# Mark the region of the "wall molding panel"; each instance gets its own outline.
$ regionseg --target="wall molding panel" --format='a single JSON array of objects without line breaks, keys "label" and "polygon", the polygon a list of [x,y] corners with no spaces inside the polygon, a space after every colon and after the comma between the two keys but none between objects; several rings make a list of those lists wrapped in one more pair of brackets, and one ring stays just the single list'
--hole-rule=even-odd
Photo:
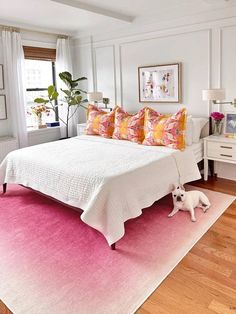
[{"label": "wall molding panel", "polygon": [[[231,99],[236,98],[234,82],[234,73],[236,73],[236,59],[233,52],[236,51],[236,41],[231,40],[236,37],[236,17],[229,17],[207,22],[202,22],[176,27],[178,28],[171,27],[160,30],[155,29],[137,34],[121,36],[117,34],[116,38],[103,39],[98,37],[94,38],[92,50],[95,57],[95,64],[87,64],[87,66],[92,66],[97,84],[95,87],[109,91],[112,86],[112,91],[110,95],[113,104],[122,105],[125,110],[132,112],[139,110],[143,106],[147,105],[162,112],[175,112],[177,108],[182,105],[186,106],[189,113],[195,116],[208,116],[210,108],[207,103],[202,101],[201,96],[202,89],[209,88],[218,88],[222,87],[226,88],[226,95],[227,99]],[[183,97],[182,104],[141,104],[138,100],[138,66],[147,65],[163,64],[177,61],[182,63],[183,69],[182,78],[183,82],[182,89]],[[235,166],[219,163],[216,168],[219,176],[231,179],[236,180],[236,175]],[[80,41],[76,39],[73,47],[75,55],[79,55],[81,51],[85,52],[92,48],[90,44],[85,38]],[[232,106],[230,107],[222,108],[222,110],[233,110]],[[212,110],[218,110],[217,106],[212,106]],[[106,74],[103,79],[104,67],[106,70]]]},{"label": "wall molding panel", "polygon": [[114,45],[109,45],[105,46],[99,47],[94,47],[93,53],[94,55],[94,73],[95,89],[98,91],[103,91],[104,97],[108,97],[111,101],[111,105],[115,105],[117,101],[116,80],[115,53],[115,49]]}]

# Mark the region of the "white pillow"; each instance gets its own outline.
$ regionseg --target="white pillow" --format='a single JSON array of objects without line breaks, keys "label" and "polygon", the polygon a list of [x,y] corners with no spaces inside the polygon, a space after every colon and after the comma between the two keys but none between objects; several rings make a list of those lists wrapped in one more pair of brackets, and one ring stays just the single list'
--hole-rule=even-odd
[{"label": "white pillow", "polygon": [[192,118],[193,128],[193,136],[192,141],[193,139],[193,143],[198,143],[200,139],[201,133],[201,132],[203,128],[208,122],[209,121],[208,118]]},{"label": "white pillow", "polygon": [[193,125],[192,116],[188,116],[187,118],[186,133],[185,142],[186,140],[186,145],[188,146],[192,145],[193,141]]}]

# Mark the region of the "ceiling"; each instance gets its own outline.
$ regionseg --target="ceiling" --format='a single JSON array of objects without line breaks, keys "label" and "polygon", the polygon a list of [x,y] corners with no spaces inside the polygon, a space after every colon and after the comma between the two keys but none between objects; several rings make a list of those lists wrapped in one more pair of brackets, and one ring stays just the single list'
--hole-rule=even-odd
[{"label": "ceiling", "polygon": [[[75,36],[84,35],[91,35],[95,33],[112,31],[123,29],[137,25],[142,25],[166,21],[199,14],[206,13],[234,6],[236,6],[236,0],[118,0],[49,0],[0,0],[0,24],[9,25],[34,30],[38,30]],[[129,18],[131,22],[124,21],[122,17]],[[54,1],[63,1],[70,4],[59,3]],[[76,7],[82,5],[83,9]]]}]

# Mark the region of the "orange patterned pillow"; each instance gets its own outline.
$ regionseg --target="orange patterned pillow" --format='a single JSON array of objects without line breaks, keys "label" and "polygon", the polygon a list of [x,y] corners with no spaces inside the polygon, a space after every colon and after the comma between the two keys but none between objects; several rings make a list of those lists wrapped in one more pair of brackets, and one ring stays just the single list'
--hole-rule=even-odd
[{"label": "orange patterned pillow", "polygon": [[161,145],[170,147],[176,149],[183,150],[185,147],[185,135],[187,115],[185,108],[180,109],[176,114],[170,115],[163,115],[149,108],[146,108],[145,113],[144,130],[145,134],[145,138],[142,144],[149,145]]},{"label": "orange patterned pillow", "polygon": [[112,112],[108,113],[100,109],[97,106],[89,104],[88,109],[88,114],[87,125],[85,131],[86,135],[101,135],[102,137],[111,138],[114,130],[114,123],[115,111],[113,110]]},{"label": "orange patterned pillow", "polygon": [[123,140],[127,140],[138,143],[142,143],[142,142],[144,138],[144,119],[145,109],[140,110],[137,114],[133,115],[126,112],[121,108],[117,107],[115,111],[115,123],[114,132],[112,137],[115,139]]}]

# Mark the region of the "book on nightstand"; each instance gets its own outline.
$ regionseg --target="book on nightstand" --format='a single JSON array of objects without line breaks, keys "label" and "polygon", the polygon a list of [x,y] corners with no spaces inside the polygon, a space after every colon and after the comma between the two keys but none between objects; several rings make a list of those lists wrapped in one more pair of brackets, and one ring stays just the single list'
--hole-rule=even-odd
[{"label": "book on nightstand", "polygon": [[47,122],[46,125],[48,127],[55,127],[60,126],[60,122],[56,121],[54,122]]}]

